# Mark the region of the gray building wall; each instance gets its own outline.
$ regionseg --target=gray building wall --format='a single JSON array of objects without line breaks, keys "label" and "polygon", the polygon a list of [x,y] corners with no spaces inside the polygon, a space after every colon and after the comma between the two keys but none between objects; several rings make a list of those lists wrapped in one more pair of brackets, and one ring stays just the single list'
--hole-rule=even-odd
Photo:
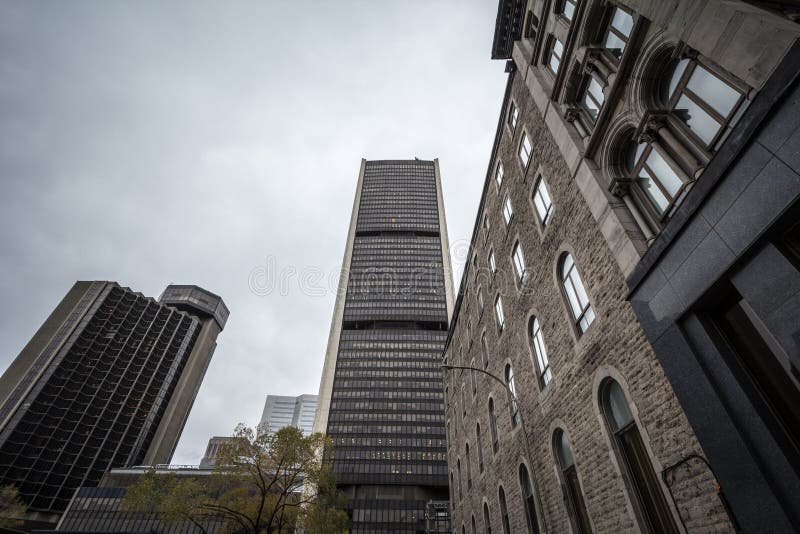
[{"label": "gray building wall", "polygon": [[[539,530],[563,532],[578,528],[569,516],[552,440],[556,429],[564,430],[575,456],[577,474],[593,531],[602,532],[646,531],[628,473],[616,448],[599,400],[602,381],[613,378],[623,389],[656,474],[666,474],[661,486],[678,529],[693,532],[730,531],[735,527],[714,482],[720,482],[725,496],[740,495],[732,508],[736,517],[752,514],[745,531],[789,531],[785,510],[795,506],[797,464],[786,463],[779,454],[761,476],[781,491],[759,487],[762,496],[784,507],[759,526],[756,511],[762,501],[743,503],[760,461],[776,451],[775,446],[725,457],[729,434],[713,434],[754,419],[725,420],[726,403],[712,402],[721,382],[687,378],[699,368],[675,360],[674,338],[665,334],[663,346],[649,344],[680,318],[684,292],[701,293],[744,249],[714,248],[709,220],[694,222],[679,215],[704,189],[716,186],[714,166],[724,152],[734,160],[737,152],[730,147],[748,127],[746,111],[733,118],[731,133],[713,149],[697,149],[676,116],[657,106],[660,78],[672,62],[684,57],[708,66],[743,92],[742,111],[758,108],[760,92],[768,109],[776,97],[767,87],[798,36],[799,27],[781,14],[762,9],[766,2],[578,1],[571,21],[560,14],[565,2],[501,0],[492,55],[508,61],[509,81],[445,354],[446,364],[482,368],[481,334],[487,335],[490,356],[487,370],[502,380],[506,364],[513,366],[517,396],[524,424],[512,427],[505,388],[486,375],[476,372],[474,395],[470,370],[449,370],[446,382],[449,461],[454,530],[471,529],[472,517],[481,530],[484,504],[489,508],[492,531],[501,531],[498,490],[505,489],[512,531],[527,531],[518,468],[523,464],[533,474]],[[796,175],[785,171],[797,151],[791,140],[797,126],[787,117],[770,130],[770,148],[742,157],[743,177],[719,194],[716,221],[742,194],[752,204],[741,219],[735,210],[727,211],[729,241],[759,234],[769,216],[776,218],[794,203]],[[624,168],[623,139],[661,142],[669,154],[681,153],[690,182],[671,212],[661,220],[649,216]],[[572,254],[598,318],[584,335],[576,333],[560,285],[557,262],[563,252]],[[622,59],[610,68],[601,44],[615,5],[632,13],[634,24]],[[759,306],[780,306],[767,316],[788,350],[794,348],[794,290],[771,300],[761,283]],[[545,387],[538,379],[529,327],[534,315],[541,322],[554,380]],[[551,220],[545,227],[536,217],[531,199],[539,176],[544,176],[555,206]],[[603,80],[604,106],[593,122],[580,105],[589,76]],[[766,246],[752,265],[794,287],[788,268]],[[669,263],[674,281],[653,266],[667,242],[678,236],[674,261]],[[528,268],[523,284],[515,284],[511,255],[515,243],[520,242]],[[487,409],[490,397],[496,405],[500,450],[492,452]],[[523,130],[533,141],[532,164],[523,169],[517,154]],[[554,73],[547,68],[555,38],[564,44],[560,68]],[[498,330],[492,307],[497,294],[502,297],[506,326]],[[476,426],[480,423],[485,469],[480,473],[476,458]],[[520,109],[519,124],[513,131],[507,120],[512,103]],[[733,440],[764,442],[754,427]],[[506,194],[515,212],[507,227],[502,216]],[[504,162],[505,178],[499,188],[494,180],[497,161]],[[737,476],[725,479],[720,470],[735,470],[741,462],[750,462]],[[499,273],[489,276],[487,256],[494,252]],[[489,237],[483,239],[483,214],[490,218]],[[479,288],[484,298],[484,312],[477,306]],[[678,266],[698,248],[695,261]],[[762,197],[769,176],[774,190]],[[764,182],[749,181],[760,172]],[[718,366],[711,358],[699,365]],[[794,111],[795,97],[785,106]],[[750,274],[750,290],[758,286]]]}]

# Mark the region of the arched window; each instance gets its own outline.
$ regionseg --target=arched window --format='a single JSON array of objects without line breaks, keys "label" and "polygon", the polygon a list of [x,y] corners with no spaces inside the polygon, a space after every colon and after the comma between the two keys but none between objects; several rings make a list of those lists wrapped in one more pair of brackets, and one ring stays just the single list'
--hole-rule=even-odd
[{"label": "arched window", "polygon": [[499,190],[502,184],[504,176],[504,171],[502,162],[498,162],[495,175],[495,179],[498,189]]},{"label": "arched window", "polygon": [[530,331],[530,340],[535,357],[539,380],[541,387],[547,386],[552,381],[552,375],[549,364],[549,361],[543,336],[538,318],[534,317],[531,322]]},{"label": "arched window", "polygon": [[483,518],[484,524],[485,534],[492,534],[491,520],[490,515],[488,504],[484,502],[483,509]]},{"label": "arched window", "polygon": [[451,505],[454,506],[455,504],[454,492],[455,490],[454,476],[452,470],[450,473],[450,493]]},{"label": "arched window", "polygon": [[475,519],[474,515],[472,515],[471,518],[471,520],[472,534],[477,534],[476,520]]},{"label": "arched window", "polygon": [[562,430],[558,429],[554,434],[554,447],[561,476],[561,481],[565,489],[568,511],[577,531],[583,534],[591,534],[592,530],[580,485],[572,451],[566,435]]},{"label": "arched window", "polygon": [[470,448],[468,443],[466,443],[465,448],[465,457],[467,476],[467,485],[468,489],[471,489],[472,485],[471,463]]},{"label": "arched window", "polygon": [[713,152],[733,122],[737,111],[745,99],[744,91],[696,59],[683,58],[671,65],[669,74],[663,78],[663,98],[667,106],[672,112],[704,147]]},{"label": "arched window", "polygon": [[527,525],[529,534],[538,534],[539,531],[534,499],[534,494],[532,482],[525,464],[520,464],[519,469],[519,476],[522,493],[523,503],[527,521]]},{"label": "arched window", "polygon": [[482,447],[482,440],[480,424],[478,422],[476,425],[476,439],[477,455],[479,470],[480,473],[482,473],[484,469],[484,463]]},{"label": "arched window", "polygon": [[502,485],[499,489],[498,494],[499,503],[503,533],[504,534],[510,534],[510,525],[507,506],[505,493]]},{"label": "arched window", "polygon": [[660,485],[658,477],[651,463],[641,435],[624,394],[619,384],[612,379],[608,379],[601,388],[601,402],[606,422],[613,438],[615,451],[621,458],[619,464],[624,469],[635,496],[635,505],[642,520],[647,526],[642,529],[652,532],[677,533],[678,530]]},{"label": "arched window", "polygon": [[630,143],[627,158],[627,165],[637,189],[637,196],[642,197],[646,200],[649,209],[656,220],[661,220],[666,216],[669,209],[680,195],[689,182],[689,178],[659,144],[643,142],[638,144]]},{"label": "arched window", "polygon": [[566,252],[561,259],[559,271],[563,289],[576,327],[580,334],[584,334],[596,317],[591,305],[579,273],[571,255]]},{"label": "arched window", "polygon": [[472,395],[474,398],[477,393],[477,375],[475,369],[474,371],[475,365],[475,360],[473,359],[470,363],[470,367],[474,368],[470,372],[471,385],[472,391]]},{"label": "arched window", "polygon": [[484,368],[487,368],[489,364],[489,352],[488,343],[484,332],[481,337],[481,344],[483,363]]},{"label": "arched window", "polygon": [[524,280],[526,272],[526,267],[524,257],[520,243],[517,241],[514,245],[512,252],[512,261],[516,277],[517,282],[520,283]]},{"label": "arched window", "polygon": [[461,528],[461,532],[462,534],[466,534],[466,531],[464,525],[462,524]]},{"label": "arched window", "polygon": [[462,477],[461,470],[461,464],[460,459],[457,459],[457,465],[458,487],[459,499],[460,501],[463,497]]},{"label": "arched window", "polygon": [[509,409],[512,427],[516,427],[519,423],[519,409],[518,405],[514,379],[513,370],[510,364],[507,364],[505,370],[505,379],[507,386]]},{"label": "arched window", "polygon": [[504,328],[505,324],[504,313],[502,303],[501,296],[498,294],[495,300],[495,313],[498,330],[502,332]]},{"label": "arched window", "polygon": [[491,397],[489,400],[489,414],[490,430],[493,448],[493,452],[497,452],[499,448],[499,441],[497,429],[496,415],[495,412],[494,401]]}]

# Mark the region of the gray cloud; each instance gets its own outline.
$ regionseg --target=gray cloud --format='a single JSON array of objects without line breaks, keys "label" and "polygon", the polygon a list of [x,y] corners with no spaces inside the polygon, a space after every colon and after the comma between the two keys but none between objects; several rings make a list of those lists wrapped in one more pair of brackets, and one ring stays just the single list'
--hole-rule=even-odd
[{"label": "gray cloud", "polygon": [[301,292],[296,279],[288,294],[257,295],[248,286],[250,272],[273,256],[279,268],[317,267],[327,274],[340,266],[360,158],[440,158],[451,241],[470,238],[505,82],[502,63],[489,60],[496,5],[481,0],[443,2],[402,2],[0,2],[0,264],[5,305],[0,310],[0,365],[5,368],[76,279],[111,279],[154,297],[169,283],[195,283],[223,296],[232,312],[173,461],[196,464],[210,435],[229,434],[237,422],[257,423],[266,394],[316,393],[333,306],[333,292],[318,297]]}]

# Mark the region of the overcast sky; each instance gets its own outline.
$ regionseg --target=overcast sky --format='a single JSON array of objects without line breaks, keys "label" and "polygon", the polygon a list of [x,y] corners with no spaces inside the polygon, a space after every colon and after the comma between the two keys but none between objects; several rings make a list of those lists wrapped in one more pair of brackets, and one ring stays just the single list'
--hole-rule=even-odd
[{"label": "overcast sky", "polygon": [[303,290],[296,275],[282,288],[251,287],[251,274],[270,264],[284,272],[319,269],[328,274],[340,267],[361,159],[440,158],[446,212],[452,248],[470,237],[504,90],[503,62],[489,60],[497,3],[491,0],[199,2],[0,1],[0,287],[5,304],[0,309],[0,368],[5,369],[76,280],[109,279],[156,298],[168,283],[196,284],[222,296],[231,312],[172,463],[198,463],[210,435],[229,435],[238,421],[256,425],[267,394],[317,393],[334,301],[333,290]]}]

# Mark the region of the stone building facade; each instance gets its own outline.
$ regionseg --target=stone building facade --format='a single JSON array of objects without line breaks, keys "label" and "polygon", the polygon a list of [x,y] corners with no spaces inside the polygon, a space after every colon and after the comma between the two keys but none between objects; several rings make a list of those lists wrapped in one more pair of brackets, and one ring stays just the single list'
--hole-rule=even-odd
[{"label": "stone building facade", "polygon": [[448,458],[454,532],[726,532],[755,526],[745,510],[729,504],[729,493],[738,499],[744,488],[733,480],[730,488],[715,477],[716,467],[695,431],[709,421],[689,420],[673,385],[682,381],[679,369],[667,376],[661,362],[670,360],[668,347],[655,353],[628,297],[642,279],[641,266],[666,237],[682,231],[672,223],[714,176],[716,163],[738,140],[768,81],[773,78],[799,34],[792,13],[767,11],[759,2],[511,0],[500,2],[492,58],[508,60],[509,78],[473,235],[444,355]]}]

